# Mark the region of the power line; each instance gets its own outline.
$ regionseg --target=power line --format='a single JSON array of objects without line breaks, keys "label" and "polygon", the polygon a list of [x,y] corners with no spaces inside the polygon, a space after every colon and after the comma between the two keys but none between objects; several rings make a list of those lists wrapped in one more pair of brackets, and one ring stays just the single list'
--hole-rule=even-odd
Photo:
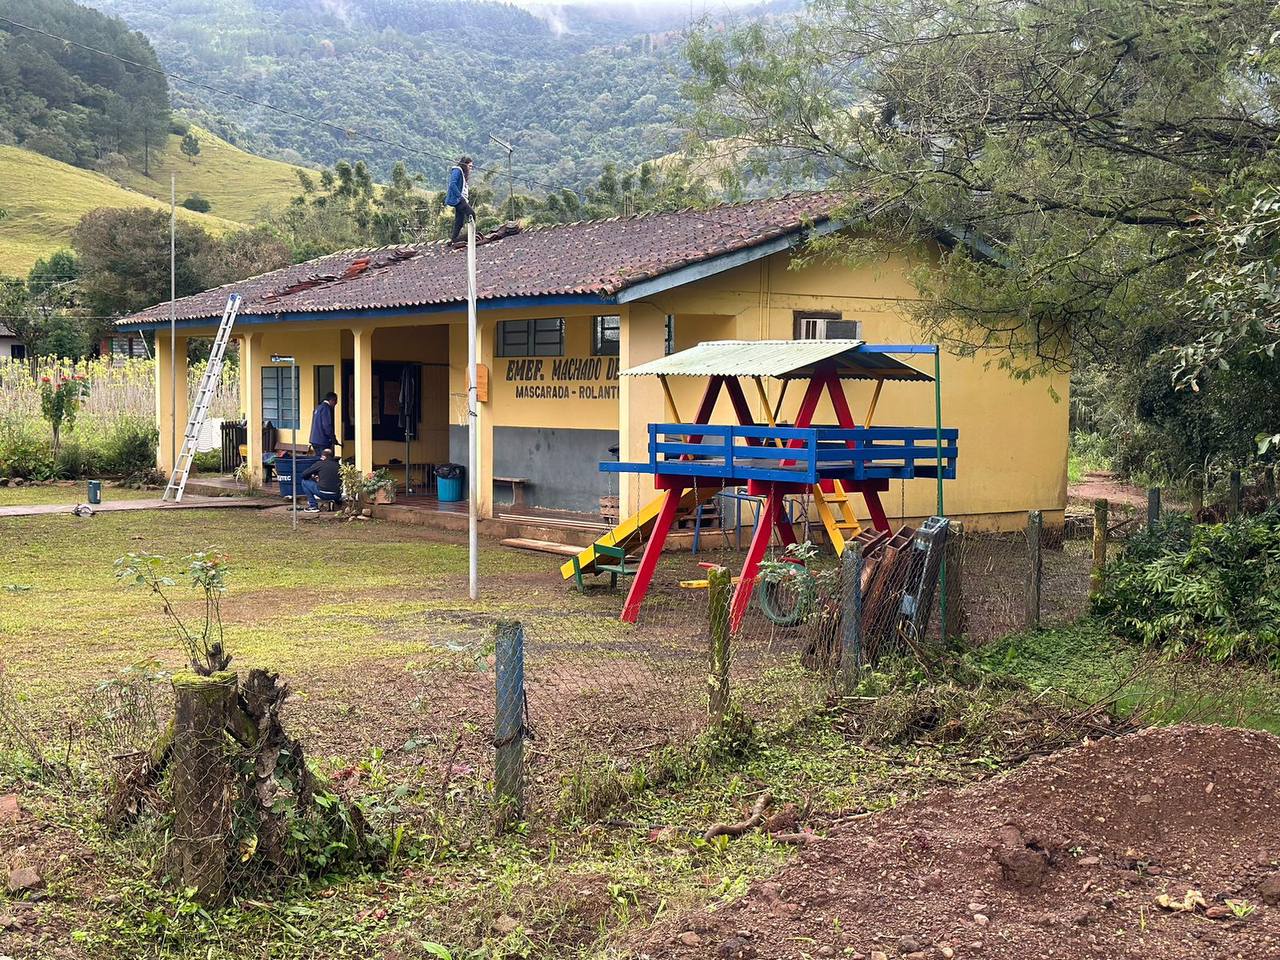
[{"label": "power line", "polygon": [[[139,69],[227,97],[342,134],[349,139],[359,138],[400,149],[412,156],[425,156],[453,164],[456,158],[367,132],[303,114],[243,95],[235,91],[144,64],[105,50],[0,15],[0,22],[73,46]],[[542,188],[553,194],[568,191],[582,201],[591,202],[585,192],[569,187],[547,183],[526,175],[513,176],[508,170],[508,176],[529,186]],[[687,209],[681,215],[718,227],[724,224]],[[499,167],[479,167],[477,173],[503,173]]]},{"label": "power line", "polygon": [[[404,150],[409,154],[430,157],[452,164],[458,159],[364,131],[344,126],[316,117],[309,116],[214,85],[144,64],[105,50],[0,15],[0,22],[112,59],[118,62],[217,94],[227,97],[342,134],[349,139],[360,138]],[[563,189],[524,176],[514,178],[531,185],[553,190]],[[496,167],[478,168],[477,172],[484,173],[502,172]],[[580,197],[584,195],[575,190]]]}]

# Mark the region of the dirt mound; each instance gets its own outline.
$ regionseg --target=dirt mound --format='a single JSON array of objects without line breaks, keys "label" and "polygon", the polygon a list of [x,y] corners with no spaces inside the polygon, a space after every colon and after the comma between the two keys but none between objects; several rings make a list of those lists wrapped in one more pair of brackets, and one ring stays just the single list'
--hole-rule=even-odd
[{"label": "dirt mound", "polygon": [[777,876],[754,885],[745,898],[718,910],[669,919],[650,931],[634,951],[655,958],[865,958],[869,960],[966,958],[1152,958],[1280,958],[1280,738],[1252,731],[1183,726],[1088,743],[1027,764],[1005,777],[957,790],[944,790],[839,829],[807,848]]}]

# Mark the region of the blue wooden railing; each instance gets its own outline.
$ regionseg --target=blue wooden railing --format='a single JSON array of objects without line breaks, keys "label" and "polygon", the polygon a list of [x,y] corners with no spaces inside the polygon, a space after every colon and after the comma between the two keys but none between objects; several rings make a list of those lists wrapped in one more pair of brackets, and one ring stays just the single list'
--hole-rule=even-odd
[{"label": "blue wooden railing", "polygon": [[938,432],[935,428],[886,426],[849,428],[822,426],[812,428],[681,424],[649,424],[649,460],[644,463],[603,461],[599,468],[606,472],[634,472],[735,480],[781,481],[812,484],[826,479],[855,480],[934,478],[955,479],[958,434],[957,429],[943,429],[941,451],[937,444]]}]

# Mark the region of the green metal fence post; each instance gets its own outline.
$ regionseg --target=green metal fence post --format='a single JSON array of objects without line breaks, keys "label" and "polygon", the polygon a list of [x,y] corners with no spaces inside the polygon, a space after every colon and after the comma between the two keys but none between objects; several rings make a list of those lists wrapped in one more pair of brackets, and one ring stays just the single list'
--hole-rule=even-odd
[{"label": "green metal fence post", "polygon": [[523,627],[519,621],[504,620],[497,623],[495,654],[495,688],[496,698],[494,743],[496,748],[495,775],[495,793],[502,816],[518,819],[524,815],[524,779],[523,746],[525,730],[524,645]]}]

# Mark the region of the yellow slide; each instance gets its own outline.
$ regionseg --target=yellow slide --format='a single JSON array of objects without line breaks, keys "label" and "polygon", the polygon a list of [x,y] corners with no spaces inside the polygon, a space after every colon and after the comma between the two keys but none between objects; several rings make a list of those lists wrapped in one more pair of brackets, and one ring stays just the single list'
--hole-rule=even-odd
[{"label": "yellow slide", "polygon": [[[622,546],[637,537],[642,539],[648,536],[659,514],[666,495],[663,493],[648,503],[637,512],[624,519],[615,527],[603,535],[592,545],[581,551],[576,559],[583,574],[593,572],[596,559],[595,543],[610,546]],[[679,512],[686,515],[699,505],[708,501],[721,491],[718,487],[687,489],[682,496],[679,505]],[[562,578],[568,580],[574,576],[574,566],[571,560],[561,566]]]}]

